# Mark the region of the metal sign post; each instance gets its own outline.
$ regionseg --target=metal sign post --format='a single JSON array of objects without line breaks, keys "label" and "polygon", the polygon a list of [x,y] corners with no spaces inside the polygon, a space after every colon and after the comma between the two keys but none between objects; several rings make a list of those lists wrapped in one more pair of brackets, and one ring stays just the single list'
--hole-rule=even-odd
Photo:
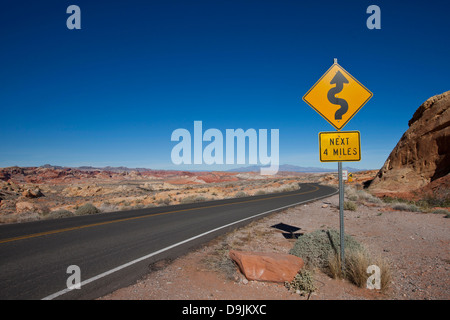
[{"label": "metal sign post", "polygon": [[344,248],[344,212],[343,208],[344,198],[344,186],[342,172],[342,162],[338,162],[338,167],[339,189],[339,209],[340,231],[340,256],[341,268],[343,274],[344,272],[345,261]]}]

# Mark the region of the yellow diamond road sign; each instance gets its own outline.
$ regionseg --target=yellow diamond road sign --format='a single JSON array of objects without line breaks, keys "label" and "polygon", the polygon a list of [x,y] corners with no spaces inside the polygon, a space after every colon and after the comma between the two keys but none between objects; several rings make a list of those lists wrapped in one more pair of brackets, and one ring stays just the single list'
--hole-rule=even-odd
[{"label": "yellow diamond road sign", "polygon": [[323,162],[357,161],[361,160],[360,131],[336,131],[332,132],[319,132],[319,139],[320,161]]},{"label": "yellow diamond road sign", "polygon": [[321,115],[334,127],[339,131],[346,125],[349,121],[367,102],[371,98],[373,94],[345,70],[335,62],[330,68],[304,96],[303,100]]}]

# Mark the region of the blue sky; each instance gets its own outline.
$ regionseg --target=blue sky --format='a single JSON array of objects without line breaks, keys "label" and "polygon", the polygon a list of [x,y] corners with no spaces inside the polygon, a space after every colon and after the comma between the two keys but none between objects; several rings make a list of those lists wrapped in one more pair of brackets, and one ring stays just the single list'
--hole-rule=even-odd
[{"label": "blue sky", "polygon": [[[415,110],[429,97],[449,90],[450,50],[448,39],[450,6],[447,1],[264,1],[260,0],[220,1],[81,1],[37,1],[4,1],[0,13],[0,93],[1,127],[0,166],[39,166],[47,163],[66,166],[122,166],[160,169],[225,170],[242,165],[202,166],[174,166],[170,157],[174,144],[169,138],[175,129],[184,128],[193,132],[194,121],[202,121],[204,130],[215,127],[225,133],[225,129],[280,129],[280,164],[334,168],[336,164],[324,164],[319,161],[318,132],[335,131],[333,127],[302,100],[303,96],[333,63],[333,58],[373,93],[373,97],[343,129],[361,131],[362,161],[344,164],[352,167],[379,169],[406,129]],[[381,10],[381,30],[369,30],[366,26],[367,6],[377,4]],[[81,8],[81,30],[68,30],[66,8],[73,3]]]}]

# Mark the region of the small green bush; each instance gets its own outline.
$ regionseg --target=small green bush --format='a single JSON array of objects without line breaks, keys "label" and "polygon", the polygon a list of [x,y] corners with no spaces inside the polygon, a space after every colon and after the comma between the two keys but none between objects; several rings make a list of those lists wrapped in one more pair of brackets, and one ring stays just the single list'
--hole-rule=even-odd
[{"label": "small green bush", "polygon": [[413,204],[403,203],[397,202],[399,203],[394,203],[391,205],[392,209],[397,210],[404,211],[419,212],[420,210],[417,206]]},{"label": "small green bush", "polygon": [[318,268],[323,272],[335,278],[343,278],[360,287],[364,287],[369,276],[366,271],[369,265],[375,264],[381,268],[381,289],[386,290],[389,285],[391,276],[389,266],[385,260],[380,257],[373,258],[364,247],[352,237],[348,235],[344,235],[345,251],[345,263],[344,274],[342,274],[342,270],[340,258],[340,235],[338,231],[334,230],[319,230],[304,235],[297,240],[290,252],[290,253],[303,259],[308,269]]},{"label": "small green bush", "polygon": [[[328,263],[330,256],[340,252],[340,236],[338,231],[334,230],[317,230],[311,233],[306,234],[298,238],[290,252],[290,253],[303,259],[308,267],[317,267],[321,269],[325,269],[328,268]],[[345,247],[350,250],[361,250],[362,246],[352,237],[348,235],[344,235]]]},{"label": "small green bush", "polygon": [[358,200],[358,196],[355,194],[351,194],[347,196],[347,199],[352,201],[356,201]]},{"label": "small green bush", "polygon": [[280,192],[286,192],[298,190],[300,188],[298,183],[293,183],[280,187]]},{"label": "small green bush", "polygon": [[450,207],[450,197],[443,198],[439,198],[431,196],[426,196],[426,197],[418,201],[417,204],[418,205],[422,207],[430,208],[437,207]]},{"label": "small green bush", "polygon": [[363,203],[371,203],[379,205],[383,204],[383,201],[375,196],[374,196],[365,190],[358,190],[353,187],[347,187],[345,190],[345,195],[348,200],[353,201],[359,201]]},{"label": "small green bush", "polygon": [[194,203],[203,202],[209,200],[206,197],[202,196],[196,196],[192,195],[181,199],[180,202],[181,204],[185,204]]},{"label": "small green bush", "polygon": [[53,211],[45,215],[45,219],[54,219],[66,217],[73,216],[74,214],[74,213],[68,210],[63,209],[59,209],[54,211]]},{"label": "small green bush", "polygon": [[75,211],[75,215],[86,215],[95,214],[100,212],[100,210],[90,203],[88,203],[80,207]]},{"label": "small green bush", "polygon": [[432,213],[437,214],[443,214],[448,215],[449,213],[449,211],[445,209],[436,209],[432,211]]},{"label": "small green bush", "polygon": [[378,204],[382,204],[383,202],[382,200],[365,191],[366,190],[358,190],[357,189],[356,194],[359,200],[371,203]]},{"label": "small green bush", "polygon": [[235,196],[237,198],[243,197],[247,197],[248,195],[248,194],[242,191],[240,191],[236,193]]},{"label": "small green bush", "polygon": [[299,294],[304,294],[304,293],[308,294],[317,290],[317,289],[315,285],[314,279],[312,271],[305,269],[301,269],[297,274],[293,280],[293,281],[289,282],[285,282],[285,287],[289,289],[287,290],[292,290],[297,292],[297,290],[301,293]]},{"label": "small green bush", "polygon": [[350,201],[344,201],[343,208],[345,210],[356,211],[357,207],[357,206],[354,202]]}]

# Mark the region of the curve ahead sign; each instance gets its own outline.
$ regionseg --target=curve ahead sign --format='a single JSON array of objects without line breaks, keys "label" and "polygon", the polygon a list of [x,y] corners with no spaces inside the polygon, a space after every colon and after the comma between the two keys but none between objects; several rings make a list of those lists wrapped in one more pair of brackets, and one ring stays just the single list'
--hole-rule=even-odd
[{"label": "curve ahead sign", "polygon": [[333,126],[337,131],[341,130],[360,109],[366,104],[373,94],[343,68],[335,62],[330,68],[304,96],[303,100],[315,110]]}]

